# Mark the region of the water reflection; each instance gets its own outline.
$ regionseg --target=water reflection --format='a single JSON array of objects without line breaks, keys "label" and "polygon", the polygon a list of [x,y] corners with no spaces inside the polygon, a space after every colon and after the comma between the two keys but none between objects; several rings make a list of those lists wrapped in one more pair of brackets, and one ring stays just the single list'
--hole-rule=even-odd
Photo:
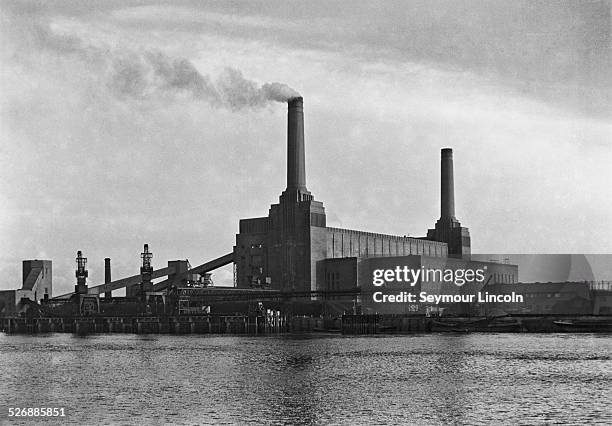
[{"label": "water reflection", "polygon": [[565,335],[453,334],[372,337],[310,336],[249,337],[104,335],[84,338],[56,334],[48,336],[0,336],[0,397],[10,406],[37,405],[66,407],[72,424],[94,423],[157,424],[164,423],[362,424],[365,420],[377,424],[518,423],[535,424],[550,421],[569,423],[612,422],[612,413],[607,399],[612,379],[612,338],[608,336],[579,335],[569,338]]}]

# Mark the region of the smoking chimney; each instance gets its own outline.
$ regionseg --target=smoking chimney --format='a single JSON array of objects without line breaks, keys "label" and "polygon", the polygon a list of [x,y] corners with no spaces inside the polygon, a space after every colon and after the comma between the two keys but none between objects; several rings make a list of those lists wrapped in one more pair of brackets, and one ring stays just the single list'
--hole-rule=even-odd
[{"label": "smoking chimney", "polygon": [[441,151],[441,219],[450,218],[455,218],[454,189],[453,164],[453,154],[451,148],[443,148]]},{"label": "smoking chimney", "polygon": [[[105,274],[104,283],[107,284],[111,282],[111,265],[110,263],[111,259],[109,258],[105,258]],[[106,298],[111,298],[112,296],[112,291],[108,291],[104,294]]]},{"label": "smoking chimney", "polygon": [[303,108],[303,97],[296,97],[288,100],[288,119],[287,142],[287,192],[291,192],[296,191],[300,193],[307,193],[305,171],[304,125]]}]

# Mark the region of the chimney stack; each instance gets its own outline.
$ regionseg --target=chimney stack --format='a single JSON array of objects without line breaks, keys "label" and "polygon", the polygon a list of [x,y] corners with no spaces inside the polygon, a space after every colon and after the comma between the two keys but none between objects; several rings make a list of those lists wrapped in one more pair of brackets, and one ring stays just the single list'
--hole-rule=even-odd
[{"label": "chimney stack", "polygon": [[287,191],[296,191],[300,193],[307,193],[305,171],[304,125],[303,106],[303,97],[297,97],[288,100],[288,120],[287,143]]},{"label": "chimney stack", "polygon": [[465,259],[470,259],[471,253],[471,240],[468,227],[462,227],[460,222],[455,218],[453,162],[453,154],[451,148],[443,148],[441,151],[441,215],[435,225],[435,229],[429,229],[427,235],[428,240],[444,242],[448,244],[448,256]]},{"label": "chimney stack", "polygon": [[[110,263],[111,259],[109,258],[105,258],[105,274],[104,283],[107,284],[111,282],[111,265]],[[112,296],[112,291],[108,291],[104,294],[106,298],[111,298]]]},{"label": "chimney stack", "polygon": [[441,219],[455,219],[454,189],[453,164],[453,154],[451,148],[443,148],[441,151]]},{"label": "chimney stack", "polygon": [[112,282],[111,281],[111,265],[110,263],[111,259],[109,258],[105,258],[105,281],[103,282],[108,283]]}]

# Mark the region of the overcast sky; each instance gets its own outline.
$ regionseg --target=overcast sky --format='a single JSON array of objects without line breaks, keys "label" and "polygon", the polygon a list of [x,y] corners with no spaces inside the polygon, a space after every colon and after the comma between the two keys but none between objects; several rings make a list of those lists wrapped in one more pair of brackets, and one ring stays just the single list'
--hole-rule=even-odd
[{"label": "overcast sky", "polygon": [[[74,283],[74,256],[79,249],[89,258],[90,285],[103,282],[103,257],[112,257],[113,279],[138,273],[143,242],[154,252],[153,266],[163,267],[169,259],[189,259],[193,266],[232,251],[239,218],[264,216],[285,187],[286,105],[272,100],[263,83],[284,83],[304,95],[307,187],[326,207],[328,225],[391,234],[423,236],[439,217],[439,154],[443,146],[455,149],[456,213],[462,224],[470,228],[474,253],[612,253],[612,123],[610,9],[609,1],[414,1],[410,2],[294,1],[145,2],[80,0],[72,2],[1,2],[0,139],[0,289],[20,287],[22,259],[53,259],[55,295],[71,290]],[[219,283],[231,283],[231,268],[212,277]]]}]

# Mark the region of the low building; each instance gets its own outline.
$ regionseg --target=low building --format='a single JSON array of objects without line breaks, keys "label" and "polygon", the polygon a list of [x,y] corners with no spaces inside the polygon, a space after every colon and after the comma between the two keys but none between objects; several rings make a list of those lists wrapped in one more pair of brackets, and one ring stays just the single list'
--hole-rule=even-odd
[{"label": "low building", "polygon": [[37,302],[44,299],[48,299],[52,297],[52,260],[36,260],[24,260],[22,264],[22,288],[14,290],[6,290],[0,291],[0,314],[13,314],[17,311],[19,302],[23,299],[27,299]]},{"label": "low building", "polygon": [[514,293],[524,296],[524,302],[518,303],[491,304],[480,307],[484,314],[493,310],[502,311],[509,314],[568,315],[603,315],[612,313],[612,285],[603,283],[585,282],[549,282],[545,283],[535,282],[526,283],[498,284],[487,286],[485,290],[492,294],[501,294],[508,295]]}]

